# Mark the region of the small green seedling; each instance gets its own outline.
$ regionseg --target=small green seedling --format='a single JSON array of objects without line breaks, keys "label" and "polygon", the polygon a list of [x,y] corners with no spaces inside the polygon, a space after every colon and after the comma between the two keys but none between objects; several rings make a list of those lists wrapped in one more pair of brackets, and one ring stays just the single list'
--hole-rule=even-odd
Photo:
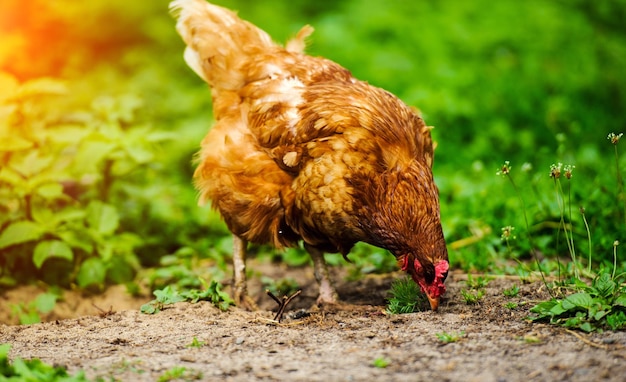
[{"label": "small green seedling", "polygon": [[376,367],[377,368],[386,368],[390,363],[390,361],[383,357],[378,357],[372,362],[372,366]]},{"label": "small green seedling", "polygon": [[469,289],[473,289],[476,290],[481,289],[487,287],[488,283],[494,278],[488,277],[478,276],[475,280],[472,275],[468,273],[468,277],[466,281],[466,284]]},{"label": "small green seedling", "polygon": [[435,334],[438,340],[443,343],[448,344],[446,343],[451,343],[459,341],[461,338],[465,336],[465,332],[463,331],[459,331],[461,332],[451,333],[443,332],[437,333]]},{"label": "small green seedling", "polygon": [[519,288],[515,283],[511,288],[505,289],[503,291],[503,295],[507,297],[516,297],[519,293]]},{"label": "small green seedling", "polygon": [[518,303],[512,302],[508,302],[504,304],[504,307],[511,310],[516,309],[519,305]]},{"label": "small green seedling", "polygon": [[479,289],[481,290],[461,290],[461,294],[467,305],[477,304],[485,295],[485,290]]},{"label": "small green seedling", "polygon": [[194,348],[199,348],[206,345],[206,342],[204,341],[199,341],[194,335],[192,342],[190,344],[186,345],[187,348],[196,347]]},{"label": "small green seedling", "polygon": [[203,378],[203,374],[200,372],[195,370],[191,370],[184,367],[179,366],[175,366],[167,370],[158,378],[158,382],[167,382],[175,380],[184,380],[188,381],[193,380],[199,380]]}]

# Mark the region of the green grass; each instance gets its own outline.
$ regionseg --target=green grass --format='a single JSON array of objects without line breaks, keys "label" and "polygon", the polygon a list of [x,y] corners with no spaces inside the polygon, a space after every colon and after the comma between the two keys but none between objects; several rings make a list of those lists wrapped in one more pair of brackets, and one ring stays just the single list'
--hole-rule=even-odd
[{"label": "green grass", "polygon": [[[585,211],[581,208],[582,219],[587,247],[587,267],[583,266],[572,214],[572,182],[574,166],[559,163],[550,165],[549,177],[553,180],[555,197],[559,216],[556,226],[556,244],[564,242],[565,251],[570,257],[567,265],[561,264],[562,259],[556,256],[558,282],[547,283],[545,278],[546,270],[541,267],[539,261],[535,258],[544,283],[551,295],[551,299],[539,303],[530,309],[530,320],[549,323],[570,328],[579,329],[588,332],[606,330],[620,330],[626,328],[626,272],[617,273],[617,250],[619,243],[616,239],[612,246],[612,267],[594,270],[592,266],[593,256],[592,244],[593,234],[585,217]],[[617,147],[622,134],[610,133],[607,138],[615,148],[616,162],[616,174],[615,211],[612,216],[615,226],[620,227],[622,217],[621,212],[622,204],[626,203],[623,196],[623,184]],[[525,207],[522,199],[523,213],[525,217],[528,239],[532,253],[536,253],[536,245],[527,218]],[[508,178],[514,189],[519,191],[512,176],[510,164],[507,160],[498,174]]]},{"label": "green grass", "polygon": [[437,339],[441,342],[445,344],[456,342],[457,342],[466,335],[464,331],[459,331],[461,332],[455,332],[451,333],[445,332],[436,333],[435,335]]},{"label": "green grass", "polygon": [[409,277],[405,277],[394,280],[391,287],[389,300],[387,306],[387,311],[392,314],[403,314],[426,310],[424,309],[427,304],[427,298],[421,291],[418,285]]}]

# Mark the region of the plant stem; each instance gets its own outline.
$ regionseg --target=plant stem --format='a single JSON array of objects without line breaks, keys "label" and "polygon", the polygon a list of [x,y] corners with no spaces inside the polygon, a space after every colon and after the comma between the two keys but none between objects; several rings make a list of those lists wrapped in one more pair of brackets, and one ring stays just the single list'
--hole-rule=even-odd
[{"label": "plant stem", "polygon": [[625,225],[626,225],[626,198],[624,194],[623,180],[622,180],[619,163],[619,155],[618,151],[617,144],[614,144],[615,155],[616,171],[617,182],[618,190],[618,200],[622,202],[624,210],[623,216]]},{"label": "plant stem", "polygon": [[566,240],[567,245],[574,267],[574,274],[577,279],[579,278],[578,266],[576,256],[574,243],[573,238],[573,231],[571,227],[571,195],[568,201],[569,205],[570,219],[569,223],[570,225],[569,232],[566,224],[564,218],[565,214],[565,210],[563,194],[564,194],[561,183],[559,179],[555,179],[556,190],[557,196],[557,202],[559,206],[560,212],[560,223],[563,228],[564,233]]},{"label": "plant stem", "polygon": [[592,249],[592,243],[590,231],[583,207],[581,207],[580,210],[586,230],[587,234],[588,242],[588,265],[587,270],[590,275],[591,273],[591,269]]},{"label": "plant stem", "polygon": [[615,279],[615,275],[617,266],[617,256],[616,252],[617,246],[617,241],[615,241],[613,247],[614,248],[613,255],[614,259],[613,260],[613,266],[612,279]]},{"label": "plant stem", "polygon": [[536,251],[532,235],[530,231],[524,199],[522,198],[521,194],[509,172],[506,175],[513,187],[519,200],[520,200],[522,204],[523,214],[525,222],[526,229],[528,233],[529,241],[531,248],[532,255],[535,260],[543,282],[550,295],[554,298],[552,290],[548,285],[542,268],[536,253]]}]

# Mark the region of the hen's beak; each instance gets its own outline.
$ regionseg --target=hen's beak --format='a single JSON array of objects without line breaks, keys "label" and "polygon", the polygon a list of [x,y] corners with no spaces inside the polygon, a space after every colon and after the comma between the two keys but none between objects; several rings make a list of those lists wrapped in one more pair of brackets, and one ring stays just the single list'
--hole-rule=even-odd
[{"label": "hen's beak", "polygon": [[435,298],[432,297],[427,294],[427,297],[429,301],[432,311],[437,311],[439,304],[439,297],[435,297]]}]

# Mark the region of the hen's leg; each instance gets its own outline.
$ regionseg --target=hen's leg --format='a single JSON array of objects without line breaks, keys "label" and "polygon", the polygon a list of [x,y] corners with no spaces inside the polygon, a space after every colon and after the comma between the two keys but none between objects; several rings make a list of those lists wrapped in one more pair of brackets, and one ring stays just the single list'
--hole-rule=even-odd
[{"label": "hen's leg", "polygon": [[233,234],[233,265],[234,279],[233,296],[236,306],[249,310],[257,310],[256,302],[248,295],[247,291],[246,268],[246,261],[247,241]]},{"label": "hen's leg", "polygon": [[314,274],[319,286],[319,296],[317,300],[317,305],[328,304],[333,304],[337,303],[338,295],[332,283],[327,266],[325,262],[323,252],[317,249],[307,245],[304,246],[313,260],[314,264]]}]

